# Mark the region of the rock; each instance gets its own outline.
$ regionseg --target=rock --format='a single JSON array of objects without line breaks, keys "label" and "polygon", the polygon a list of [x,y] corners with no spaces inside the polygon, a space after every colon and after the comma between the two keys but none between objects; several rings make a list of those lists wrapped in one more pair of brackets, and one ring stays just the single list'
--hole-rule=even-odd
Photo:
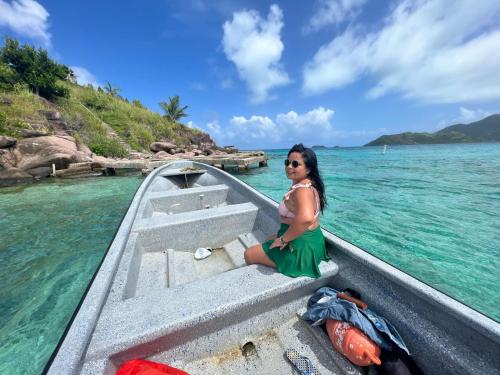
[{"label": "rock", "polygon": [[22,170],[17,168],[12,168],[10,169],[5,169],[0,172],[0,186],[4,186],[11,185],[19,183],[28,182],[34,178],[29,174]]},{"label": "rock", "polygon": [[169,154],[174,155],[175,153],[175,149],[172,149],[168,151]]},{"label": "rock", "polygon": [[230,154],[239,152],[239,150],[235,147],[231,145],[232,146],[224,146],[223,149],[226,153]]},{"label": "rock", "polygon": [[197,156],[202,155],[202,151],[198,149],[193,149],[192,151],[195,156]]},{"label": "rock", "polygon": [[191,136],[190,139],[191,143],[194,144],[200,145],[204,143],[212,145],[215,145],[214,141],[211,139],[210,135],[206,133],[201,133],[203,134],[199,134]]},{"label": "rock", "polygon": [[86,155],[91,157],[93,154],[93,153],[89,148],[88,146],[82,143],[78,143],[80,144],[77,144],[77,150],[84,153]]},{"label": "rock", "polygon": [[204,154],[208,156],[214,154],[214,151],[211,149],[206,149],[202,152],[204,152]]},{"label": "rock", "polygon": [[109,158],[104,157],[99,155],[94,155],[92,158],[93,162],[98,164],[103,165],[106,163],[115,161],[115,159]]},{"label": "rock", "polygon": [[179,155],[183,158],[190,158],[196,155],[192,152],[186,152]]},{"label": "rock", "polygon": [[4,169],[8,169],[15,168],[17,162],[15,157],[12,152],[13,149],[0,149],[0,164]]},{"label": "rock", "polygon": [[177,147],[175,144],[168,142],[152,142],[150,146],[150,150],[154,152],[164,151],[168,152],[172,149],[176,148]]},{"label": "rock", "polygon": [[50,167],[37,167],[39,168],[34,168],[26,171],[27,173],[36,178],[46,177],[50,176],[52,172],[52,168]]},{"label": "rock", "polygon": [[155,153],[154,157],[157,158],[163,159],[168,158],[172,155],[171,154],[164,151],[160,151],[160,152]]},{"label": "rock", "polygon": [[0,97],[0,105],[12,105],[12,100],[6,97]]},{"label": "rock", "polygon": [[77,151],[76,154],[76,161],[77,163],[92,162],[92,157],[81,151]]},{"label": "rock", "polygon": [[39,114],[40,113],[48,120],[60,120],[61,118],[61,114],[57,111],[39,110]]},{"label": "rock", "polygon": [[138,152],[130,152],[129,154],[129,158],[133,160],[143,159],[142,158],[142,153]]},{"label": "rock", "polygon": [[48,135],[49,134],[43,131],[30,129],[22,129],[21,131],[21,135],[26,138],[39,137]]},{"label": "rock", "polygon": [[80,156],[73,137],[67,136],[44,136],[35,138],[28,138],[18,141],[16,147],[13,151],[17,163],[16,167],[25,170],[41,167],[51,167],[54,163],[57,169],[65,169],[71,163],[77,161]]},{"label": "rock", "polygon": [[0,136],[0,149],[3,148],[8,148],[13,146],[16,144],[17,140],[16,138],[5,136]]},{"label": "rock", "polygon": [[67,131],[69,128],[68,123],[62,120],[53,120],[55,121],[50,121],[50,123],[49,125],[52,130],[56,132],[67,132]]}]

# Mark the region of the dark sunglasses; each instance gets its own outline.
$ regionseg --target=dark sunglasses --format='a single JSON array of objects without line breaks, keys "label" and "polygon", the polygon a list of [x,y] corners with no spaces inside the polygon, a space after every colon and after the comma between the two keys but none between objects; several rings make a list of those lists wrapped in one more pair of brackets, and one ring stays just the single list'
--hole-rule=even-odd
[{"label": "dark sunglasses", "polygon": [[297,160],[290,161],[289,159],[285,159],[284,162],[285,166],[288,167],[291,163],[291,165],[293,168],[297,168],[300,164],[301,165]]}]

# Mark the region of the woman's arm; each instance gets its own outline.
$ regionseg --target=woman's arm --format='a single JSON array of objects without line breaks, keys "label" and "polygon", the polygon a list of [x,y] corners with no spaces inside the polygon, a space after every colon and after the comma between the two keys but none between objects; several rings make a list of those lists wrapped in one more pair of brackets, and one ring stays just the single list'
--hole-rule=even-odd
[{"label": "woman's arm", "polygon": [[284,217],[286,216],[280,216],[280,222],[286,224],[291,225],[294,219],[295,218]]},{"label": "woman's arm", "polygon": [[[311,189],[305,188],[299,188],[294,191],[292,198],[296,208],[295,217],[291,221],[289,228],[282,236],[282,238],[286,243],[290,242],[304,233],[307,229],[310,226],[314,223],[315,217],[315,198],[314,193]],[[277,238],[269,248],[279,247],[284,248],[279,237]]]}]

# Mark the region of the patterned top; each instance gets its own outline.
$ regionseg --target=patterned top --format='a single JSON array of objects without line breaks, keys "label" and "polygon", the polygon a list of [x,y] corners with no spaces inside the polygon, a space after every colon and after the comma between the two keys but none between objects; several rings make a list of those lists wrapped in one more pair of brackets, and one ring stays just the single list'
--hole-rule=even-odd
[{"label": "patterned top", "polygon": [[319,216],[320,212],[320,204],[319,195],[316,189],[312,185],[311,183],[301,184],[300,183],[292,186],[288,192],[284,196],[282,200],[279,205],[279,212],[280,216],[293,219],[296,215],[286,207],[285,201],[289,199],[292,192],[299,188],[312,188],[315,196],[316,203],[316,207],[315,218]]}]

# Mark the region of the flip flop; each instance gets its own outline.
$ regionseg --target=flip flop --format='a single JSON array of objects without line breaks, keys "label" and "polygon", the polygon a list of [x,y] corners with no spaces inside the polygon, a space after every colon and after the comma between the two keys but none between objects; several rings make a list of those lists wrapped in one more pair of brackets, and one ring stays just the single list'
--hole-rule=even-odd
[{"label": "flip flop", "polygon": [[205,248],[201,247],[197,249],[194,254],[194,258],[197,260],[201,260],[206,258],[210,256],[212,253],[211,248]]},{"label": "flip flop", "polygon": [[285,354],[288,359],[295,367],[299,371],[301,375],[320,375],[319,370],[315,368],[310,359],[304,356],[302,356],[294,349],[286,349]]}]

